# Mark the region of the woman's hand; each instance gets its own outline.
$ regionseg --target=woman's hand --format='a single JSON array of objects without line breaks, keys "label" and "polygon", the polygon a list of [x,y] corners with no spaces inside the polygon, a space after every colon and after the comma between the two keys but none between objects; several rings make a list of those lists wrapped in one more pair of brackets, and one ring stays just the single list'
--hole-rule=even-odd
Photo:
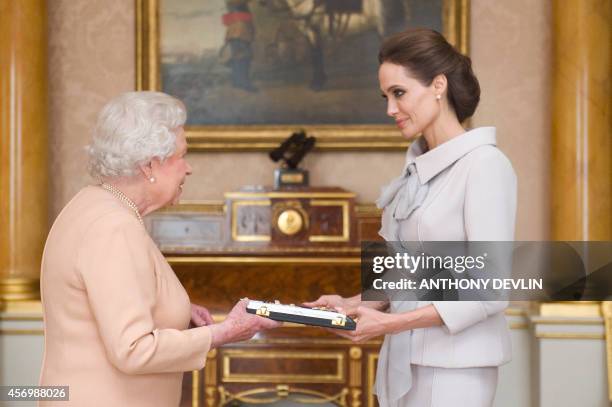
[{"label": "woman's hand", "polygon": [[[359,306],[355,311],[347,314],[356,319],[357,325],[355,331],[350,331],[328,328],[329,331],[356,342],[363,342],[375,337],[420,328],[425,328],[435,326],[442,326],[444,322],[434,305],[431,304],[408,312],[393,314],[382,312],[366,306]],[[338,312],[343,313],[344,309],[337,309]]]},{"label": "woman's hand", "polygon": [[321,307],[333,309],[337,310],[339,308],[343,309],[344,311],[349,313],[353,311],[360,305],[361,301],[360,295],[348,298],[345,298],[338,295],[324,295],[320,297],[315,301],[303,303],[304,306],[312,308],[317,307]]},{"label": "woman's hand", "polygon": [[243,341],[252,338],[258,331],[280,327],[281,323],[267,318],[247,313],[246,308],[249,300],[242,299],[232,309],[224,321],[218,324],[214,324],[210,326],[212,337],[212,341],[211,348],[217,347],[227,343]]},{"label": "woman's hand", "polygon": [[213,318],[210,313],[206,308],[196,304],[191,303],[191,318],[190,327],[198,327],[210,325],[214,324]]},{"label": "woman's hand", "polygon": [[[354,342],[363,342],[376,337],[384,335],[391,332],[393,328],[393,315],[365,306],[359,306],[353,311],[348,313],[357,323],[356,329],[352,331],[328,328],[328,331],[348,339]],[[344,309],[340,308],[336,310],[341,313],[345,313]]]}]

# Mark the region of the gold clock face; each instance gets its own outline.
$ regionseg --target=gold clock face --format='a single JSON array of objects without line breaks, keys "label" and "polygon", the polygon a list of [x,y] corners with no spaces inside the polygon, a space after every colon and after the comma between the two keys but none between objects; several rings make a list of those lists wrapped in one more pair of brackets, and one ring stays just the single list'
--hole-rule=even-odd
[{"label": "gold clock face", "polygon": [[293,209],[284,210],[278,217],[277,224],[278,230],[284,234],[290,236],[295,234],[299,232],[302,228],[304,223],[301,214],[297,211]]}]

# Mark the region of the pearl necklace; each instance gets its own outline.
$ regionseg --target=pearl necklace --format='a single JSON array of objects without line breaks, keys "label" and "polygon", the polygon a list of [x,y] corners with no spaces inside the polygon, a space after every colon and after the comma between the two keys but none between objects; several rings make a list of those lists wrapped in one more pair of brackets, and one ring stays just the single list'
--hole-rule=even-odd
[{"label": "pearl necklace", "polygon": [[140,223],[144,226],[144,223],[139,211],[135,203],[131,200],[121,191],[112,185],[105,183],[101,183],[101,187],[106,190],[110,192],[117,198],[125,204],[131,209],[133,210],[136,216]]}]

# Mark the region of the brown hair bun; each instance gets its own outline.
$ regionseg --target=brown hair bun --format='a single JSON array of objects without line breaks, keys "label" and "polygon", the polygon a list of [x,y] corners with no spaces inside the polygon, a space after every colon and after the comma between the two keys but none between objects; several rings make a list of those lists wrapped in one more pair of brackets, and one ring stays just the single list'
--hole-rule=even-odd
[{"label": "brown hair bun", "polygon": [[449,104],[461,122],[473,115],[480,100],[480,87],[477,79],[473,72],[470,58],[460,53],[445,39],[443,35],[434,30],[426,28],[413,28],[388,37],[381,46],[378,57],[379,63],[390,62],[404,67],[425,86],[429,86],[437,75],[445,74],[448,84],[447,98]]}]

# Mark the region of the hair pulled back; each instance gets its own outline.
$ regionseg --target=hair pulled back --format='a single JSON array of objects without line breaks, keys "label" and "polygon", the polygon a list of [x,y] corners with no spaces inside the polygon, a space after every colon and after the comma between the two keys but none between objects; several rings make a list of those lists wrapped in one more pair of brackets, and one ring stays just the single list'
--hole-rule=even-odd
[{"label": "hair pulled back", "polygon": [[480,87],[477,79],[473,72],[470,58],[460,53],[445,39],[443,35],[434,30],[426,28],[412,28],[388,37],[381,46],[378,57],[380,64],[387,62],[403,66],[408,70],[410,74],[424,85],[429,86],[437,75],[444,74],[448,83],[447,96],[448,102],[461,122],[473,115],[480,100]]}]

